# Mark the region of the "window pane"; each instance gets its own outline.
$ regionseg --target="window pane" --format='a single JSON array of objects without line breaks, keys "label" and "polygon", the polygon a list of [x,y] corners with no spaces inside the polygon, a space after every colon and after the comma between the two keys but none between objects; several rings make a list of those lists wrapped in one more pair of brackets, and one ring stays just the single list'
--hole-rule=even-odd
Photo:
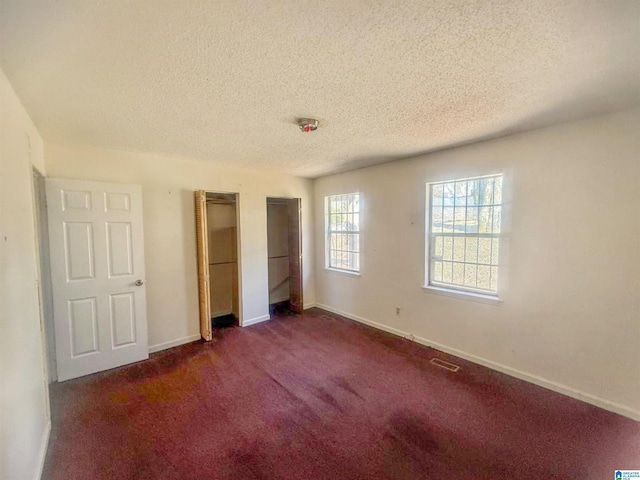
[{"label": "window pane", "polygon": [[463,262],[465,253],[465,239],[461,237],[457,237],[459,238],[454,238],[453,245],[453,261]]},{"label": "window pane", "polygon": [[435,281],[440,282],[442,281],[442,277],[443,263],[440,261],[435,261],[434,264],[434,268],[432,274],[433,278],[431,278]]},{"label": "window pane", "polygon": [[331,213],[335,214],[336,213],[338,212],[338,205],[339,201],[337,197],[332,197],[331,204]]},{"label": "window pane", "polygon": [[331,252],[330,259],[330,266],[335,267],[337,266],[337,257],[335,252]]},{"label": "window pane", "polygon": [[476,287],[476,265],[470,264],[465,264],[464,281],[464,285],[470,287]]},{"label": "window pane", "polygon": [[453,241],[452,237],[448,236],[443,238],[443,260],[452,260],[453,258]]},{"label": "window pane", "polygon": [[466,209],[463,207],[456,207],[454,214],[454,226],[453,228],[455,232],[465,232],[466,214]]},{"label": "window pane", "polygon": [[466,204],[466,196],[467,184],[466,180],[461,182],[455,182],[455,206],[460,206],[464,207]]},{"label": "window pane", "polygon": [[355,271],[359,270],[359,257],[358,253],[351,253],[350,256],[350,269]]},{"label": "window pane", "polygon": [[476,237],[466,236],[465,255],[465,262],[470,262],[477,263],[478,249],[478,238]]},{"label": "window pane", "polygon": [[477,288],[489,290],[490,288],[490,267],[486,266],[479,265],[477,268]]},{"label": "window pane", "polygon": [[453,266],[453,276],[452,283],[459,285],[464,285],[464,264],[458,263],[454,263]]},{"label": "window pane", "polygon": [[466,227],[465,229],[466,233],[474,233],[478,232],[478,219],[479,211],[477,207],[471,207],[467,208],[466,219]]},{"label": "window pane", "polygon": [[503,203],[502,202],[502,176],[499,176],[494,179],[495,185],[494,190],[493,203],[498,205]]},{"label": "window pane", "polygon": [[434,244],[433,254],[437,257],[442,257],[443,255],[443,245],[444,241],[442,236],[436,236],[432,237]]},{"label": "window pane", "polygon": [[450,262],[443,262],[443,283],[452,283],[452,276],[453,264]]},{"label": "window pane", "polygon": [[480,180],[479,184],[479,188],[480,204],[483,205],[493,205],[493,198],[494,182],[493,178],[486,178]]},{"label": "window pane", "polygon": [[443,207],[443,232],[453,232],[454,216],[454,207]]},{"label": "window pane", "polygon": [[478,238],[478,263],[487,265],[491,263],[491,238]]},{"label": "window pane", "polygon": [[341,249],[341,235],[339,234],[331,234],[331,246],[332,250]]},{"label": "window pane", "polygon": [[442,205],[443,188],[443,184],[434,184],[431,189],[432,195],[432,205]]},{"label": "window pane", "polygon": [[498,271],[498,267],[491,267],[491,281],[490,290],[495,291],[497,291]]},{"label": "window pane", "polygon": [[348,234],[346,235],[347,243],[344,250],[346,250],[354,252],[359,252],[359,235],[357,234]]},{"label": "window pane", "polygon": [[495,238],[493,239],[492,250],[492,264],[494,265],[498,265],[499,261],[499,246],[500,240],[499,238]]},{"label": "window pane", "polygon": [[495,233],[499,233],[501,230],[501,220],[502,208],[498,206],[497,205],[494,209],[493,216],[493,230],[491,230]]},{"label": "window pane", "polygon": [[443,183],[443,206],[453,206],[454,204],[455,193],[454,182],[448,183]]},{"label": "window pane", "polygon": [[491,233],[492,225],[492,220],[493,216],[491,207],[482,207],[479,209],[478,226],[478,233]]},{"label": "window pane", "polygon": [[441,206],[436,206],[432,209],[431,220],[431,233],[438,233],[442,232],[443,211]]}]

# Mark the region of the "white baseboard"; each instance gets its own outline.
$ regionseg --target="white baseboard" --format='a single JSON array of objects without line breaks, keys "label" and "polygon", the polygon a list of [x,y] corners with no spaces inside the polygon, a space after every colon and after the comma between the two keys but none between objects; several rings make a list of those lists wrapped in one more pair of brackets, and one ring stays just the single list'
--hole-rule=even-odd
[{"label": "white baseboard", "polygon": [[231,310],[223,310],[225,311],[221,311],[213,313],[212,313],[211,317],[214,318],[216,317],[228,315],[233,313],[233,311]]},{"label": "white baseboard", "polygon": [[309,304],[304,304],[303,306],[303,310],[312,309],[310,308],[315,308],[317,305],[315,303],[311,303]]},{"label": "white baseboard", "polygon": [[385,331],[404,338],[410,339],[411,335],[403,331],[387,326],[383,324],[379,323],[342,311],[329,306],[321,304],[316,304],[316,307],[345,317],[367,325],[377,329]]},{"label": "white baseboard", "polygon": [[40,449],[36,466],[36,470],[34,473],[34,480],[40,480],[42,476],[44,465],[46,458],[51,430],[51,420],[48,420],[44,430],[41,442]]},{"label": "white baseboard", "polygon": [[149,353],[153,353],[174,347],[193,342],[199,340],[202,336],[199,334],[197,334],[167,342],[150,346],[148,348]]},{"label": "white baseboard", "polygon": [[260,323],[266,321],[270,319],[270,315],[266,314],[261,316],[246,320],[245,319],[242,323],[242,327],[246,327]]},{"label": "white baseboard", "polygon": [[486,367],[556,392],[632,419],[640,422],[640,411],[602,398],[527,372],[521,371],[493,361],[420,337],[415,336],[407,332],[342,311],[326,305],[316,304],[317,307],[367,325],[407,339]]}]

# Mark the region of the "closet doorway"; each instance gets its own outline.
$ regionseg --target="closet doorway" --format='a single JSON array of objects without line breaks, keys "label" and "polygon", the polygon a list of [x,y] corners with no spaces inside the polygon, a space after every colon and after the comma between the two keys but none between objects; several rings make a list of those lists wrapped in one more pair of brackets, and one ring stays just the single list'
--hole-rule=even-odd
[{"label": "closet doorway", "polygon": [[195,191],[197,248],[198,258],[198,283],[199,287],[201,336],[206,341],[211,340],[213,332],[217,329],[238,325],[241,321],[240,280],[239,257],[240,259],[238,194],[232,193],[206,192],[208,191]]},{"label": "closet doorway", "polygon": [[299,198],[267,198],[268,267],[269,291],[269,308],[270,314],[302,313],[303,309],[301,227],[301,202]]}]

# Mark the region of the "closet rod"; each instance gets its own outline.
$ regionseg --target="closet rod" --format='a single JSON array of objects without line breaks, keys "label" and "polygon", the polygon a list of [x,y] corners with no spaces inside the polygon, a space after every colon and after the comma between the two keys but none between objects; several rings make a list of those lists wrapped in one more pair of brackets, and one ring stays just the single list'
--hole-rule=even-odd
[{"label": "closet rod", "polygon": [[227,262],[221,262],[209,263],[209,266],[218,265],[233,264],[238,263],[235,261],[231,261]]},{"label": "closet rod", "polygon": [[287,258],[289,258],[289,255],[284,255],[282,256],[277,256],[267,257],[270,259]]}]

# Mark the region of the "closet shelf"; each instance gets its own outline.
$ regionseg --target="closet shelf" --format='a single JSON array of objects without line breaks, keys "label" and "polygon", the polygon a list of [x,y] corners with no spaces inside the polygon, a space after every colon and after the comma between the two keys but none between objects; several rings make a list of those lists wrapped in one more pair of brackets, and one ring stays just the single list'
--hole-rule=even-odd
[{"label": "closet shelf", "polygon": [[231,264],[235,264],[238,262],[236,261],[230,261],[228,262],[221,262],[209,263],[209,266],[220,265]]}]

